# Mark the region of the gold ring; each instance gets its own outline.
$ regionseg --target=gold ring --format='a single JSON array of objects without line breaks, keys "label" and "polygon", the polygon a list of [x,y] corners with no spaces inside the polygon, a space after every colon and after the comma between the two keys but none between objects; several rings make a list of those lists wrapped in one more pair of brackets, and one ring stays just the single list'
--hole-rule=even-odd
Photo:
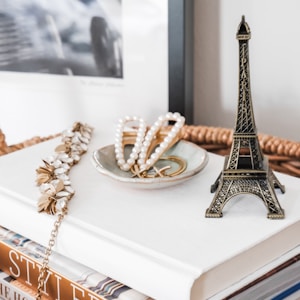
[{"label": "gold ring", "polygon": [[178,168],[172,172],[168,173],[167,170],[169,170],[173,168],[169,165],[167,165],[159,169],[157,166],[153,166],[151,169],[140,172],[138,165],[135,164],[131,169],[132,175],[133,173],[132,177],[147,178],[153,178],[162,177],[160,178],[167,177],[172,177],[176,176],[180,174],[186,170],[187,164],[185,160],[177,156],[170,155],[172,156],[168,156],[160,157],[158,161],[163,160],[175,162],[178,166]]},{"label": "gold ring", "polygon": [[187,166],[187,164],[185,160],[180,157],[172,155],[170,156],[166,156],[160,157],[159,161],[160,160],[167,160],[175,162],[179,167],[178,169],[170,173],[164,172],[165,176],[172,177],[176,176],[180,174],[186,170]]}]

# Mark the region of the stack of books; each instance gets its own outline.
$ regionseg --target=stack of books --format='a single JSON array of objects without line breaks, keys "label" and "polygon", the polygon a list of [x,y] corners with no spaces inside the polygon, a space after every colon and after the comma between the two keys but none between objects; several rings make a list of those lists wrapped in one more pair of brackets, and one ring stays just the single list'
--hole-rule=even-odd
[{"label": "stack of books", "polygon": [[[215,219],[205,218],[205,212],[212,200],[210,188],[223,166],[224,158],[210,153],[209,162],[201,172],[183,183],[162,189],[134,189],[98,173],[91,162],[92,151],[112,143],[109,137],[103,137],[102,133],[95,130],[89,150],[72,170],[70,177],[76,193],[69,205],[69,212],[61,225],[53,253],[50,257],[50,269],[44,288],[44,296],[54,299],[122,299],[126,300],[149,299],[167,300],[232,299],[255,299],[266,291],[278,296],[284,292],[297,295],[299,263],[295,262],[286,268],[281,267],[292,259],[297,260],[299,254],[300,236],[300,179],[281,174],[276,174],[286,188],[286,194],[278,194],[278,199],[285,211],[285,220],[267,220],[267,209],[261,200],[251,195],[240,195],[230,201],[223,210],[223,218]],[[31,299],[44,250],[56,217],[38,213],[36,208],[39,192],[35,184],[35,171],[41,164],[41,159],[53,153],[53,149],[60,143],[58,138],[0,157],[0,199],[1,249],[0,259],[1,279],[1,298],[6,299]]]},{"label": "stack of books", "polygon": [[[44,285],[42,291],[43,295],[43,299],[53,299],[62,300],[66,299],[99,300],[110,300],[114,299],[123,300],[133,299],[138,300],[150,300],[150,298],[134,290],[123,284],[96,271],[57,253],[52,253],[49,268],[46,275]],[[45,247],[31,240],[3,227],[0,227],[0,299],[35,299],[37,291],[37,285],[39,273],[45,253]]]},{"label": "stack of books", "polygon": [[300,300],[300,244],[299,246],[286,253],[260,269],[256,270],[255,272],[244,278],[220,292],[209,298],[209,300],[241,300],[239,299],[248,300],[258,299],[265,300]]},{"label": "stack of books", "polygon": [[[42,289],[42,299],[47,299],[66,300],[70,299],[103,300],[151,300],[153,299],[124,284],[100,273],[95,270],[69,258],[52,250]],[[46,251],[46,247],[18,233],[0,225],[0,299],[17,300],[23,300],[36,299],[37,295],[38,279],[45,255]],[[88,255],[88,251],[81,249],[84,252]],[[0,170],[5,172],[4,167]],[[0,158],[5,160],[4,156]]]}]

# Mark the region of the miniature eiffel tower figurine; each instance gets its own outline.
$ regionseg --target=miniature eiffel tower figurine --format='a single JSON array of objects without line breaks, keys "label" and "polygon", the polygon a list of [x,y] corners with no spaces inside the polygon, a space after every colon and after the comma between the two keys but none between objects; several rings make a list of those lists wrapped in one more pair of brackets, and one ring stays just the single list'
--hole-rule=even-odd
[{"label": "miniature eiffel tower figurine", "polygon": [[268,210],[268,218],[275,219],[279,219],[284,218],[284,212],[279,203],[274,189],[279,188],[283,194],[286,190],[280,183],[272,171],[269,167],[267,158],[264,157],[258,141],[253,111],[250,87],[249,64],[248,41],[251,37],[250,29],[243,16],[237,32],[237,39],[239,42],[239,94],[237,112],[236,125],[233,137],[233,141],[230,154],[226,156],[223,170],[215,182],[211,187],[211,192],[216,192],[213,200],[210,206],[206,211],[206,217],[222,217],[222,210],[224,206],[233,196],[244,193],[254,194],[262,199]]}]

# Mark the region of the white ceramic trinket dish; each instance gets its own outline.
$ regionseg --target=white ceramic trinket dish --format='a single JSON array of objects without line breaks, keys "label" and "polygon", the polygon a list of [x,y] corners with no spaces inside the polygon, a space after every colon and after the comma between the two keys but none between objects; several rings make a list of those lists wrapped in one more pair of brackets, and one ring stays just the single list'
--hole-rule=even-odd
[{"label": "white ceramic trinket dish", "polygon": [[[175,176],[158,177],[150,178],[145,178],[133,177],[133,174],[129,171],[122,171],[117,164],[115,157],[114,145],[108,145],[93,152],[92,162],[96,169],[102,174],[106,175],[115,180],[133,188],[153,189],[162,188],[178,184],[190,178],[200,172],[206,165],[208,161],[208,156],[206,150],[188,141],[181,140],[177,143],[163,155],[164,157],[171,156],[175,156],[179,157],[185,161],[187,165],[185,170],[181,173]],[[176,162],[165,160],[159,160],[156,165],[158,169],[168,165],[172,168],[176,169],[178,166]]]}]

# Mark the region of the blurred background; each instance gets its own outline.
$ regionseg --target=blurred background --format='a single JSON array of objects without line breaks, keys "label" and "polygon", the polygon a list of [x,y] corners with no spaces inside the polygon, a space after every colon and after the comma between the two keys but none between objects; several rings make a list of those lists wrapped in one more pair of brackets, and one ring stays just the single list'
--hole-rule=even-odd
[{"label": "blurred background", "polygon": [[299,17],[300,0],[195,0],[195,25],[194,38],[195,42],[194,71],[194,121],[198,124],[231,128],[235,127],[235,120],[238,96],[238,42],[235,35],[243,14],[251,30],[252,37],[249,42],[250,70],[252,95],[256,124],[258,131],[264,133],[300,141],[299,129],[300,99],[300,77],[299,73],[300,65],[300,21]]},{"label": "blurred background", "polygon": [[139,115],[151,122],[168,109],[168,0],[48,0],[0,0],[0,127],[5,134],[8,144],[13,144],[35,136],[45,136],[62,131],[76,121],[85,122],[98,129],[102,134],[111,135],[110,130],[114,133],[114,122],[125,115]]},{"label": "blurred background", "polygon": [[[164,31],[167,24],[162,23],[168,1],[156,0],[139,1],[127,0],[0,0],[0,70],[8,70],[21,72],[49,72],[55,74],[77,75],[118,79],[123,79],[122,88],[117,89],[119,100],[132,99],[141,106],[134,104],[126,104],[126,108],[134,109],[142,115],[146,112],[153,117],[165,110],[164,99],[168,97],[164,89],[166,77],[164,67],[165,53],[159,53],[168,41]],[[236,32],[243,14],[250,27],[252,35],[249,44],[251,86],[254,112],[258,132],[299,141],[300,85],[300,21],[299,16],[300,0],[194,0],[194,124],[218,127],[233,128],[235,123],[238,95],[238,42],[236,38]],[[112,112],[124,111],[119,102],[114,103],[114,96],[111,90],[100,95],[94,88],[93,83],[86,85],[86,89],[81,91],[71,83],[60,83],[55,86],[64,91],[44,93],[43,88],[54,88],[46,84],[35,90],[21,82],[15,82],[15,88],[23,87],[22,92],[14,91],[10,77],[5,75],[0,78],[1,104],[0,125],[8,132],[12,142],[29,135],[52,133],[86,111],[86,115],[92,114],[94,125],[98,126],[99,114],[108,122],[108,113],[103,114],[102,108],[112,104]],[[35,120],[39,119],[39,125],[30,123],[32,118],[23,114],[30,109],[35,111]],[[127,68],[125,77],[123,68],[125,53],[127,61],[140,69]],[[38,115],[45,105],[39,100],[44,98],[47,106],[44,118]],[[58,122],[44,121],[47,115],[55,114]],[[124,44],[124,28],[133,35]],[[159,99],[153,99],[153,93],[162,88]],[[26,123],[26,127],[17,124],[16,120]],[[144,64],[152,67],[153,70],[145,69]],[[132,85],[127,84],[129,76],[132,81]],[[41,129],[43,124],[45,131],[34,129]],[[153,77],[157,81],[152,84]]]},{"label": "blurred background", "polygon": [[22,72],[33,72],[57,74],[89,76],[97,76],[119,78],[123,77],[122,66],[122,57],[121,0],[53,0],[49,1],[43,0],[0,0],[0,70]]}]

